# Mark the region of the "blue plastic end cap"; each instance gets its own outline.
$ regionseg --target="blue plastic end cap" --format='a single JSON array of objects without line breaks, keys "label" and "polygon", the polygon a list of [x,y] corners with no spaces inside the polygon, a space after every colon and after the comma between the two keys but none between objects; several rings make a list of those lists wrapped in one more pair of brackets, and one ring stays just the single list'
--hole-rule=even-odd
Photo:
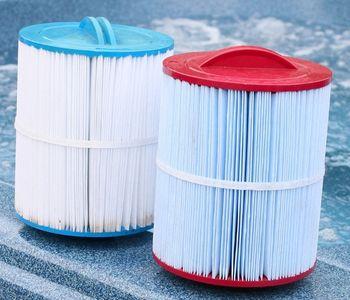
[{"label": "blue plastic end cap", "polygon": [[153,228],[153,224],[143,227],[139,227],[131,229],[125,229],[123,226],[120,231],[110,232],[90,232],[92,231],[81,232],[69,230],[65,230],[57,229],[37,224],[24,218],[20,214],[16,213],[17,218],[23,223],[31,227],[42,231],[59,235],[69,236],[73,237],[92,238],[104,238],[119,237],[138,234],[151,230]]},{"label": "blue plastic end cap", "polygon": [[172,38],[164,34],[143,28],[133,27],[124,25],[112,24],[105,18],[101,17],[96,18],[92,17],[85,17],[80,23],[76,22],[65,22],[47,23],[28,26],[20,30],[19,35],[19,40],[23,43],[37,48],[60,53],[75,54],[90,56],[122,57],[127,56],[135,56],[154,55],[168,51],[174,47],[174,42]]}]

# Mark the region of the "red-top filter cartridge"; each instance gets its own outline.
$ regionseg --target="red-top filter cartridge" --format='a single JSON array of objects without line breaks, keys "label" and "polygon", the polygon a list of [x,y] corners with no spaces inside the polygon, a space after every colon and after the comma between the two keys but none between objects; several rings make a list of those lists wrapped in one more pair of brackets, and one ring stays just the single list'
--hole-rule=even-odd
[{"label": "red-top filter cartridge", "polygon": [[153,250],[155,260],[167,270],[185,278],[216,285],[239,287],[260,287],[284,284],[298,280],[309,274],[315,268],[320,210],[324,172],[326,142],[330,95],[331,72],[328,68],[306,60],[283,56],[277,53],[260,47],[242,46],[207,52],[188,53],[171,56],[162,63],[165,74],[160,111],[160,128],[157,161],[158,170],[156,188],[154,241]]}]

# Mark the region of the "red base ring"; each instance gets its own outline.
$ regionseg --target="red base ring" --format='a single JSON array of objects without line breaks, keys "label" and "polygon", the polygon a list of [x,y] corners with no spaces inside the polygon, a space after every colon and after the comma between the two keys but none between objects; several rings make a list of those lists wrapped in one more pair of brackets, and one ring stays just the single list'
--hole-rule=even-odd
[{"label": "red base ring", "polygon": [[158,265],[162,267],[169,272],[181,277],[198,282],[218,286],[232,287],[243,288],[255,288],[268,287],[288,284],[302,279],[310,274],[314,269],[316,265],[316,262],[311,268],[304,272],[294,276],[280,279],[269,280],[265,277],[261,280],[255,281],[235,280],[214,278],[210,277],[193,274],[180,270],[168,265],[160,260],[153,252],[153,256]]}]

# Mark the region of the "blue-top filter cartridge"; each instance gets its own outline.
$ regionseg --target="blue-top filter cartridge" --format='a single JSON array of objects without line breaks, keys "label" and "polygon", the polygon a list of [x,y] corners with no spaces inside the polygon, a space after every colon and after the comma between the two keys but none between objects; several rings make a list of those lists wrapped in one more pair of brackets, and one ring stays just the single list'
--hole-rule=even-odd
[{"label": "blue-top filter cartridge", "polygon": [[313,62],[284,56],[264,48],[248,46],[239,46],[215,51],[178,54],[166,59],[163,64],[164,80],[160,112],[160,127],[157,160],[157,173],[153,254],[157,263],[169,271],[186,278],[210,284],[237,287],[260,287],[284,284],[301,279],[310,273],[315,267],[323,180],[325,169],[325,154],[330,95],[331,70]]},{"label": "blue-top filter cartridge", "polygon": [[150,30],[121,25],[111,24],[104,18],[85,17],[81,22],[67,22],[40,24],[23,28],[19,34],[17,114],[15,126],[17,131],[16,151],[15,206],[20,219],[33,227],[60,234],[89,237],[108,237],[135,233],[152,228],[156,169],[155,163],[160,95],[159,89],[162,76],[162,60],[172,53],[173,41],[170,37]]}]

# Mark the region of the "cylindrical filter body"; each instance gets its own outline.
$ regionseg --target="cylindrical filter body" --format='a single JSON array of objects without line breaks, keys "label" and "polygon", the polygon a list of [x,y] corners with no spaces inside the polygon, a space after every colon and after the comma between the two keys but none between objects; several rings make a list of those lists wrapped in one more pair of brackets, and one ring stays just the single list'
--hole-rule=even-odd
[{"label": "cylindrical filter body", "polygon": [[172,53],[173,41],[168,36],[149,30],[121,25],[110,24],[106,19],[88,17],[79,23],[52,23],[29,26],[19,32],[18,87],[16,127],[17,131],[16,152],[16,179],[15,206],[21,221],[40,229],[66,235],[104,237],[135,233],[152,228],[156,168],[155,163],[158,122],[162,60]]},{"label": "cylindrical filter body", "polygon": [[163,62],[164,80],[160,112],[160,128],[157,161],[158,167],[156,189],[154,241],[153,251],[156,261],[167,270],[185,278],[216,285],[243,287],[259,287],[283,284],[300,279],[310,273],[315,266],[323,179],[330,94],[331,71],[325,67],[305,60],[282,56],[272,51],[259,47],[241,46],[216,51],[179,54],[168,58]]}]

